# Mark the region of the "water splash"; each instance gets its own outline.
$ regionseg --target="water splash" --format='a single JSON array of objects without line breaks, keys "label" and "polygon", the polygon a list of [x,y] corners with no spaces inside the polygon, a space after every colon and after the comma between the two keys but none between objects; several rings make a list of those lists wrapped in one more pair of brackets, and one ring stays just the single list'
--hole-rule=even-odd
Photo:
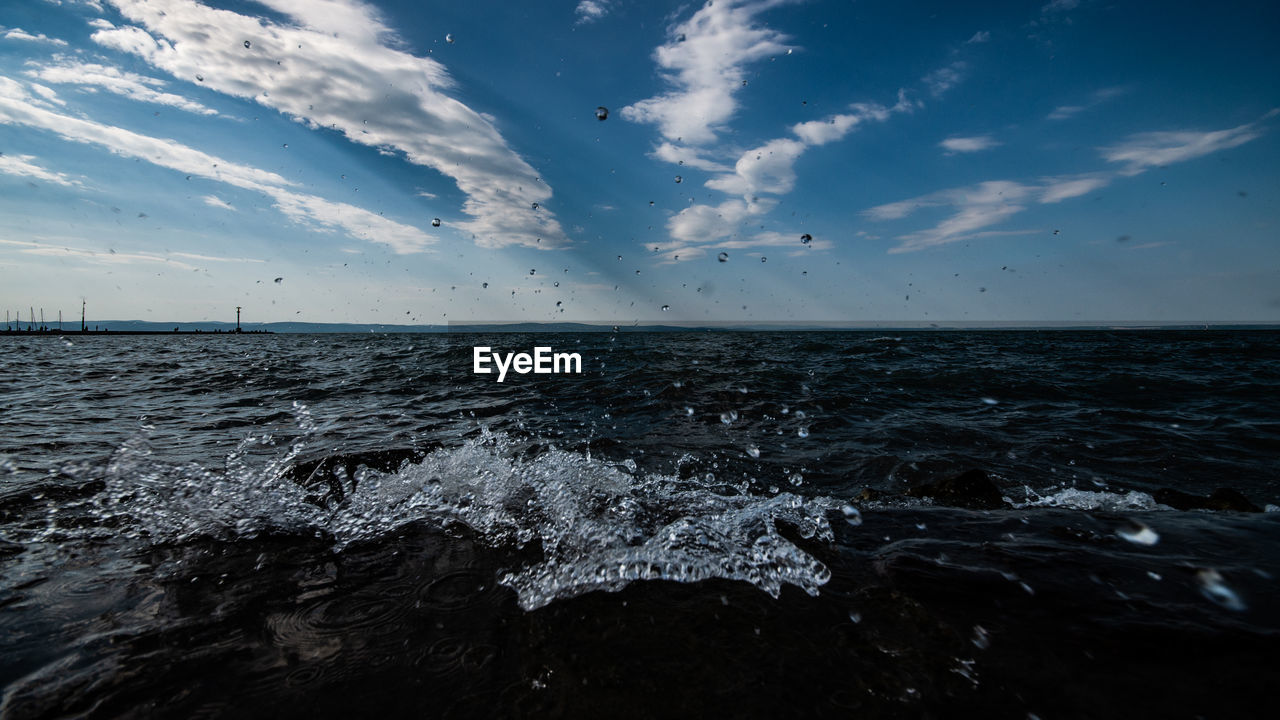
[{"label": "water splash", "polygon": [[787,583],[815,596],[831,575],[827,568],[778,532],[780,522],[805,539],[835,540],[825,514],[839,505],[826,498],[807,499],[788,493],[759,497],[731,487],[638,470],[634,463],[619,463],[556,447],[530,458],[508,435],[486,431],[456,447],[440,448],[389,473],[360,467],[353,478],[339,478],[338,483],[354,485],[339,502],[323,503],[287,472],[317,431],[303,406],[295,409],[303,436],[267,460],[251,451],[270,442],[270,435],[247,440],[227,457],[225,471],[158,462],[143,438],[125,444],[105,467],[105,488],[88,501],[97,521],[88,531],[96,537],[147,543],[180,543],[203,537],[233,539],[269,533],[295,533],[330,537],[339,553],[353,543],[377,540],[410,523],[465,524],[488,544],[517,558],[497,579],[517,592],[519,605],[528,611],[593,590],[616,591],[637,580],[692,582],[715,578],[745,581],[776,597]]}]

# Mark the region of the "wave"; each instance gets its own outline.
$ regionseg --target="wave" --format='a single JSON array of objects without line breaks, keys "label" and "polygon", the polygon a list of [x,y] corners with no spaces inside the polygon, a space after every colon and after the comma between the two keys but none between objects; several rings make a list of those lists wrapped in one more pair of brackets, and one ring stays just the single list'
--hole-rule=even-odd
[{"label": "wave", "polygon": [[269,437],[249,438],[228,456],[225,471],[159,462],[143,437],[127,442],[106,464],[102,491],[83,502],[96,520],[82,533],[148,544],[185,542],[201,538],[237,539],[275,533],[319,534],[331,538],[337,552],[355,543],[378,541],[407,523],[465,524],[496,548],[541,550],[510,554],[521,559],[499,574],[499,581],[515,590],[526,611],[593,590],[617,591],[636,580],[694,582],[715,578],[746,581],[777,598],[786,583],[815,596],[830,577],[828,568],[778,532],[779,523],[803,538],[830,542],[835,539],[826,514],[840,504],[828,498],[803,498],[787,492],[764,497],[707,476],[688,478],[637,471],[633,461],[616,462],[554,447],[528,458],[507,434],[484,431],[459,446],[436,449],[387,473],[361,466],[352,476],[337,470],[332,478],[311,478],[320,484],[344,488],[334,503],[325,503],[310,486],[296,482],[288,471],[314,432],[304,407],[297,410],[305,435],[272,458],[254,461],[251,448],[272,442]]}]

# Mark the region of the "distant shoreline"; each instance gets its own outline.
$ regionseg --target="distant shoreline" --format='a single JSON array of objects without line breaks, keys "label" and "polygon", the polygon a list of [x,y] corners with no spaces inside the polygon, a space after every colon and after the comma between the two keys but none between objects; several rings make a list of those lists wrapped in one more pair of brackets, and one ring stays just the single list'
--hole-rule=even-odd
[{"label": "distant shoreline", "polygon": [[[1042,332],[1279,331],[1280,324],[1252,323],[1229,323],[1131,324],[1121,323],[1032,325],[1008,323],[973,324],[831,325],[710,324],[700,325],[619,325],[584,323],[499,323],[461,324],[446,326],[411,326],[301,323],[270,323],[238,331],[234,328],[188,326],[123,321],[116,323],[97,323],[98,329],[79,330],[33,329],[0,329],[0,337],[37,337],[136,336],[202,336],[231,337],[248,335],[337,334],[385,335],[396,334],[520,334],[553,333],[581,334],[626,333],[686,333],[783,332],[806,333],[843,332],[866,333],[976,332]],[[171,329],[158,329],[166,325]]]}]

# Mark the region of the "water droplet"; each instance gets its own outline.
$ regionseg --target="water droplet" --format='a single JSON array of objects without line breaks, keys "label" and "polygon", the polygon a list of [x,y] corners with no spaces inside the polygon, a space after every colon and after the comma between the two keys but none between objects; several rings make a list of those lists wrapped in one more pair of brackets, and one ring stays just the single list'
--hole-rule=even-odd
[{"label": "water droplet", "polygon": [[767,257],[762,256],[761,258],[761,262],[763,263],[767,262]]},{"label": "water droplet", "polygon": [[988,633],[981,625],[974,625],[974,634],[972,640],[973,644],[978,648],[984,650],[990,647],[990,642]]},{"label": "water droplet", "polygon": [[536,269],[531,269],[529,273],[531,276],[536,274]]},{"label": "water droplet", "polygon": [[863,520],[861,512],[852,505],[846,504],[841,509],[841,511],[848,523],[853,526],[858,526],[862,524]]},{"label": "water droplet", "polygon": [[1244,603],[1236,593],[1226,585],[1221,575],[1215,569],[1201,569],[1196,574],[1196,579],[1202,592],[1208,599],[1225,608],[1235,611],[1243,611],[1246,607]]},{"label": "water droplet", "polygon": [[755,446],[749,446],[745,449],[748,455],[753,458],[759,458],[761,452],[759,448]]},{"label": "water droplet", "polygon": [[807,277],[807,270],[805,270],[801,272],[802,276],[803,277]]},{"label": "water droplet", "polygon": [[685,42],[686,40],[686,36],[684,33],[680,33],[676,38],[678,42]]},{"label": "water droplet", "polygon": [[669,305],[662,305],[661,308],[662,311],[665,312],[669,311],[670,307]]},{"label": "water droplet", "polygon": [[788,48],[786,52],[786,55],[791,55],[794,49]]},{"label": "water droplet", "polygon": [[686,406],[685,408],[685,412],[687,416],[691,416],[694,415],[694,409],[690,406]]},{"label": "water droplet", "polygon": [[274,279],[274,283],[281,284],[283,280],[283,277],[277,277]]},{"label": "water droplet", "polygon": [[441,224],[441,219],[437,217],[432,220],[431,225],[434,227],[440,227],[442,223]]},{"label": "water droplet", "polygon": [[637,276],[641,274],[641,272],[638,268],[635,272],[635,276],[636,274]]},{"label": "water droplet", "polygon": [[809,428],[806,426],[801,426],[797,431],[798,437],[805,438],[809,437]]},{"label": "water droplet", "polygon": [[447,33],[445,39],[447,43],[452,44],[455,42],[454,36],[451,33]]},{"label": "water droplet", "polygon": [[860,623],[862,621],[862,617],[861,613],[851,610],[850,610],[848,614],[850,621],[856,624]]},{"label": "water droplet", "polygon": [[561,284],[557,281],[553,283],[553,286],[558,288],[560,285]]},{"label": "water droplet", "polygon": [[204,80],[203,76],[200,74],[196,74],[196,78],[198,82],[203,82]]},{"label": "water droplet", "polygon": [[539,208],[539,203],[535,202],[531,203],[532,210],[538,210]]},{"label": "water droplet", "polygon": [[788,478],[789,482],[794,486],[799,487],[803,482],[803,475],[799,473],[792,473]]},{"label": "water droplet", "polygon": [[988,405],[997,405],[999,401],[993,398],[986,397],[981,398],[981,402]]},{"label": "water droplet", "polygon": [[599,121],[603,121],[607,120],[609,115],[609,111],[606,107],[602,106],[598,106],[595,111],[595,116]]},{"label": "water droplet", "polygon": [[682,176],[678,175],[674,178],[675,183],[680,184],[683,180]]},{"label": "water droplet", "polygon": [[811,235],[807,233],[801,235],[800,239],[802,243],[807,245],[811,243],[812,239]]},{"label": "water droplet", "polygon": [[288,143],[285,143],[281,146],[285,149],[286,149],[289,147]]},{"label": "water droplet", "polygon": [[247,40],[246,39],[243,43],[243,47],[247,49],[251,47],[251,41]]},{"label": "water droplet", "polygon": [[556,307],[561,307],[562,305],[562,301],[557,301],[556,303]]},{"label": "water droplet", "polygon": [[717,257],[718,261],[722,263],[727,262],[729,256],[727,252],[720,252]]},{"label": "water droplet", "polygon": [[489,285],[487,282],[483,282],[482,284],[482,288],[487,289]]},{"label": "water droplet", "polygon": [[1157,544],[1159,540],[1159,535],[1153,530],[1141,522],[1130,520],[1126,526],[1117,530],[1116,534],[1123,539],[1127,541],[1138,545],[1151,546]]},{"label": "water droplet", "polygon": [[720,418],[723,424],[728,425],[737,420],[738,418],[738,413],[734,409],[720,414]]}]

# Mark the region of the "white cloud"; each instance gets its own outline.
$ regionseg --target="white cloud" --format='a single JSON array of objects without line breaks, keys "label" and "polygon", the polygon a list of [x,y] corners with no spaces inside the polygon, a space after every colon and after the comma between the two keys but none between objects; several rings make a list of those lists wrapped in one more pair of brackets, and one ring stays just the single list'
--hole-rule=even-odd
[{"label": "white cloud", "polygon": [[[350,141],[403,155],[408,162],[430,168],[452,178],[467,197],[461,210],[472,218],[455,226],[474,235],[478,244],[492,248],[516,244],[548,249],[565,245],[569,240],[547,205],[553,193],[533,168],[506,144],[490,116],[478,112],[444,93],[455,85],[442,64],[394,48],[395,38],[373,9],[355,0],[261,0],[262,4],[292,19],[294,26],[201,5],[191,0],[112,0],[123,17],[134,25],[96,31],[92,38],[101,45],[137,55],[156,67],[189,82],[201,75],[204,87],[270,107],[309,124],[342,132]],[[535,201],[543,208],[535,213],[530,208]]]},{"label": "white cloud", "polygon": [[234,211],[234,207],[222,199],[212,195],[202,196],[202,201],[209,206],[221,209],[230,210]]},{"label": "white cloud", "polygon": [[676,165],[681,165],[710,172],[725,172],[730,169],[722,163],[711,160],[702,155],[697,149],[684,146],[678,146],[668,142],[664,142],[655,147],[650,156],[657,159]]},{"label": "white cloud", "polygon": [[45,43],[57,46],[66,46],[67,42],[64,40],[47,36],[43,33],[35,34],[30,33],[20,28],[11,28],[3,34],[4,39]]},{"label": "white cloud", "polygon": [[1113,178],[1105,172],[1085,175],[1053,178],[1047,178],[1043,180],[1042,193],[1038,201],[1047,204],[1081,196],[1110,184]]},{"label": "white cloud", "polygon": [[962,61],[956,61],[937,69],[922,77],[922,81],[933,97],[939,97],[963,80],[967,64]]},{"label": "white cloud", "polygon": [[31,90],[49,103],[61,106],[65,106],[66,102],[58,97],[56,92],[52,89],[46,86],[36,83],[31,83]]},{"label": "white cloud", "polygon": [[66,187],[84,187],[80,181],[63,173],[49,170],[33,162],[36,158],[30,155],[14,155],[0,154],[0,174],[22,177],[26,177]]},{"label": "white cloud", "polygon": [[102,89],[134,100],[167,106],[203,115],[218,115],[217,111],[182,96],[157,90],[165,85],[164,81],[96,63],[86,63],[66,58],[58,58],[58,64],[39,66],[25,72],[27,76],[56,84],[70,84]]},{"label": "white cloud", "polygon": [[940,142],[939,146],[948,151],[948,154],[959,153],[968,153],[984,151],[998,146],[1002,144],[985,134],[984,136],[959,137],[950,137]]},{"label": "white cloud", "polygon": [[666,140],[694,144],[706,144],[715,140],[717,131],[735,114],[737,107],[736,95],[746,78],[745,65],[788,51],[786,35],[756,24],[756,15],[787,0],[722,0],[704,5],[687,20],[670,28],[670,42],[657,48],[654,57],[666,80],[674,89],[667,93],[646,99],[621,109],[623,117],[634,122],[656,124]]},{"label": "white cloud", "polygon": [[1167,165],[1193,159],[1222,150],[1236,147],[1261,136],[1263,131],[1256,122],[1222,130],[1205,132],[1187,131],[1139,133],[1116,145],[1101,148],[1102,155],[1108,162],[1123,163],[1127,166],[1121,172],[1126,175],[1135,175],[1151,167]]},{"label": "white cloud", "polygon": [[1086,103],[1081,105],[1065,105],[1056,107],[1046,118],[1050,120],[1066,120],[1094,107],[1108,100],[1125,94],[1128,90],[1122,87],[1111,87],[1100,89],[1094,92]]},{"label": "white cloud", "polygon": [[988,42],[990,39],[990,31],[978,31],[967,40],[965,44],[979,44]]},{"label": "white cloud", "polygon": [[69,141],[100,146],[119,156],[144,160],[161,167],[263,193],[272,198],[277,208],[292,220],[324,230],[340,230],[353,237],[387,245],[399,253],[419,252],[435,242],[434,238],[414,227],[402,224],[358,207],[297,192],[289,188],[295,184],[274,173],[231,162],[171,140],[142,135],[129,130],[57,113],[35,105],[30,96],[17,81],[0,76],[0,124],[20,125],[47,130]]},{"label": "white cloud", "polygon": [[193,265],[172,259],[164,255],[142,252],[125,253],[96,251],[77,247],[48,245],[29,241],[17,241],[0,239],[0,244],[20,248],[18,252],[25,254],[73,260],[98,264],[127,265],[139,263],[161,263],[177,269],[188,270],[198,269]]},{"label": "white cloud", "polygon": [[1002,222],[1026,209],[1028,203],[1050,204],[1081,196],[1108,185],[1118,177],[1141,174],[1151,167],[1182,162],[1241,145],[1262,135],[1262,121],[1280,114],[1280,109],[1268,113],[1259,121],[1220,131],[1200,132],[1189,131],[1140,133],[1119,144],[1100,149],[1107,161],[1126,164],[1125,168],[1117,172],[1103,172],[1044,178],[1034,184],[1009,181],[990,181],[970,186],[945,190],[914,198],[873,207],[862,213],[868,218],[879,221],[901,220],[925,208],[946,208],[950,214],[932,227],[898,236],[898,245],[888,251],[892,253],[908,252],[960,241],[1003,233],[983,229]]},{"label": "white cloud", "polygon": [[610,8],[608,0],[580,0],[575,9],[575,13],[578,17],[577,22],[578,25],[594,22],[604,17],[608,13]]}]

